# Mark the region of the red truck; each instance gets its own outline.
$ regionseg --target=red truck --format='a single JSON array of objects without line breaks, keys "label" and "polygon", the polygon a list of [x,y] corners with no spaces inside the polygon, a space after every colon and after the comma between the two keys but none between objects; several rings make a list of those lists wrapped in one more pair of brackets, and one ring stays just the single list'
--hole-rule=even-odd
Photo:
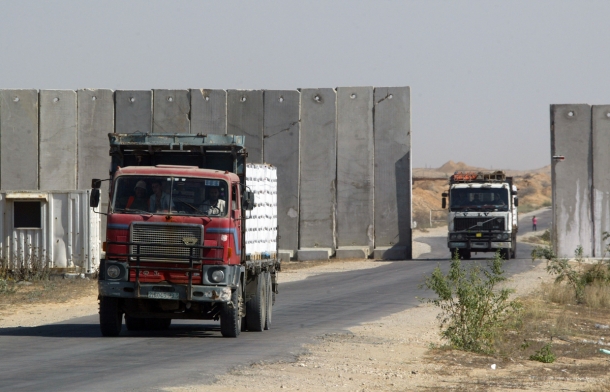
[{"label": "red truck", "polygon": [[[271,328],[272,308],[278,288],[277,277],[281,266],[277,251],[277,186],[274,168],[268,165],[246,165],[247,154],[243,136],[178,134],[113,134],[109,135],[111,168],[105,242],[102,247],[105,252],[99,266],[99,317],[102,336],[119,336],[124,315],[127,329],[131,331],[169,328],[172,319],[220,320],[220,331],[224,337],[237,337],[241,331],[260,331]],[[90,207],[99,207],[101,179],[93,179]]]}]

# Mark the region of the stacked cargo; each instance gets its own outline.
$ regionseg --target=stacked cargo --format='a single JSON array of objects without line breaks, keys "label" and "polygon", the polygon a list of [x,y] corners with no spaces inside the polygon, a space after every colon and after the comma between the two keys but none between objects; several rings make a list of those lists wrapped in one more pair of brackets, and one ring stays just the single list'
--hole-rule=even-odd
[{"label": "stacked cargo", "polygon": [[247,214],[245,240],[246,243],[247,257],[253,260],[275,258],[277,250],[277,171],[275,167],[265,164],[247,164],[246,177],[246,186],[255,194],[255,206],[251,213]]}]

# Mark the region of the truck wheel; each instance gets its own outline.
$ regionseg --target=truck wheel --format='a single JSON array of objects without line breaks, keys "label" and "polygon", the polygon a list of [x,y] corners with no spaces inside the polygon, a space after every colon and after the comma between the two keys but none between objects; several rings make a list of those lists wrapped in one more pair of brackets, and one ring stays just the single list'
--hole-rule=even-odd
[{"label": "truck wheel", "polygon": [[170,327],[172,319],[170,318],[145,318],[147,319],[143,319],[147,330],[166,330]]},{"label": "truck wheel", "polygon": [[502,249],[500,253],[501,258],[505,260],[509,260],[511,257],[511,252],[510,248],[504,248],[506,249]]},{"label": "truck wheel", "polygon": [[243,306],[243,300],[241,286],[238,286],[233,292],[231,298],[231,303],[223,303],[220,315],[220,326],[222,337],[238,337],[241,331],[242,318],[240,314],[240,310]]},{"label": "truck wheel", "polygon": [[513,250],[512,248],[512,259],[515,259],[516,257],[517,250],[517,246],[516,242]]},{"label": "truck wheel", "polygon": [[140,331],[146,329],[145,320],[146,319],[133,317],[126,314],[125,317],[125,324],[128,331]]},{"label": "truck wheel", "polygon": [[466,249],[464,249],[460,251],[461,258],[465,260],[470,260],[471,258],[471,251]]},{"label": "truck wheel", "polygon": [[265,325],[264,329],[267,330],[271,329],[272,317],[273,297],[272,288],[271,273],[266,271],[265,275],[266,287],[266,310]]},{"label": "truck wheel", "polygon": [[254,331],[259,332],[264,330],[266,318],[266,283],[262,272],[256,278],[256,295],[250,299],[250,301],[246,303],[246,310],[247,326],[249,331]]},{"label": "truck wheel", "polygon": [[122,320],[123,314],[119,306],[119,298],[101,297],[100,300],[100,305],[99,314],[101,334],[105,337],[115,337],[120,334],[122,327]]}]

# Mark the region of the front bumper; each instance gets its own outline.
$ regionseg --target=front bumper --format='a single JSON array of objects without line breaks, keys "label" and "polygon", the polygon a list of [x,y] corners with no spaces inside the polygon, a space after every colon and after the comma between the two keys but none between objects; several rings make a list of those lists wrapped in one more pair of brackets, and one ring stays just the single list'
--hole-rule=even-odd
[{"label": "front bumper", "polygon": [[448,241],[448,248],[459,248],[472,249],[474,250],[479,249],[482,251],[486,249],[499,249],[512,248],[512,241],[452,241]]},{"label": "front bumper", "polygon": [[212,286],[192,285],[188,294],[189,285],[173,285],[149,283],[140,283],[138,288],[135,282],[110,281],[101,279],[98,283],[99,295],[104,297],[127,298],[157,299],[166,300],[175,300],[199,302],[229,302],[231,298],[232,287],[228,286]]}]

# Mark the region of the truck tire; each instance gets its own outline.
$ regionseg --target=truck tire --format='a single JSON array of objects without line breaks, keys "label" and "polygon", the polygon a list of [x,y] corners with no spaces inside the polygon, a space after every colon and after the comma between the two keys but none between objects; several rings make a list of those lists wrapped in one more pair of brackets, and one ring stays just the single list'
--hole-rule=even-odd
[{"label": "truck tire", "polygon": [[166,330],[170,327],[172,319],[170,318],[146,318],[145,320],[144,318],[146,330]]},{"label": "truck tire", "polygon": [[512,253],[510,248],[505,248],[501,250],[500,255],[502,259],[506,260],[510,260],[511,258],[511,253]]},{"label": "truck tire", "polygon": [[464,260],[470,260],[471,258],[471,251],[467,249],[459,249],[458,252],[459,257]]},{"label": "truck tire", "polygon": [[122,321],[123,313],[119,306],[119,298],[101,297],[100,302],[99,314],[101,334],[105,337],[115,337],[119,335],[122,328]]},{"label": "truck tire", "polygon": [[516,241],[514,247],[512,250],[512,259],[515,259],[516,257],[517,250],[517,246]]},{"label": "truck tire", "polygon": [[240,310],[243,306],[243,299],[241,287],[240,285],[232,292],[231,303],[223,303],[220,315],[220,326],[222,337],[238,337],[242,329],[242,319]]},{"label": "truck tire", "polygon": [[138,318],[130,316],[126,314],[125,317],[125,324],[128,331],[141,331],[146,329],[145,320],[144,318]]},{"label": "truck tire", "polygon": [[267,294],[266,287],[266,282],[262,272],[256,276],[256,294],[246,304],[246,309],[247,327],[249,331],[253,331],[260,332],[264,330],[266,319],[266,302],[267,304],[266,295]]},{"label": "truck tire", "polygon": [[266,298],[267,302],[266,303],[266,310],[265,325],[264,329],[267,330],[271,329],[272,320],[273,296],[272,289],[271,273],[266,271],[265,275],[266,287],[266,294],[267,292]]}]

